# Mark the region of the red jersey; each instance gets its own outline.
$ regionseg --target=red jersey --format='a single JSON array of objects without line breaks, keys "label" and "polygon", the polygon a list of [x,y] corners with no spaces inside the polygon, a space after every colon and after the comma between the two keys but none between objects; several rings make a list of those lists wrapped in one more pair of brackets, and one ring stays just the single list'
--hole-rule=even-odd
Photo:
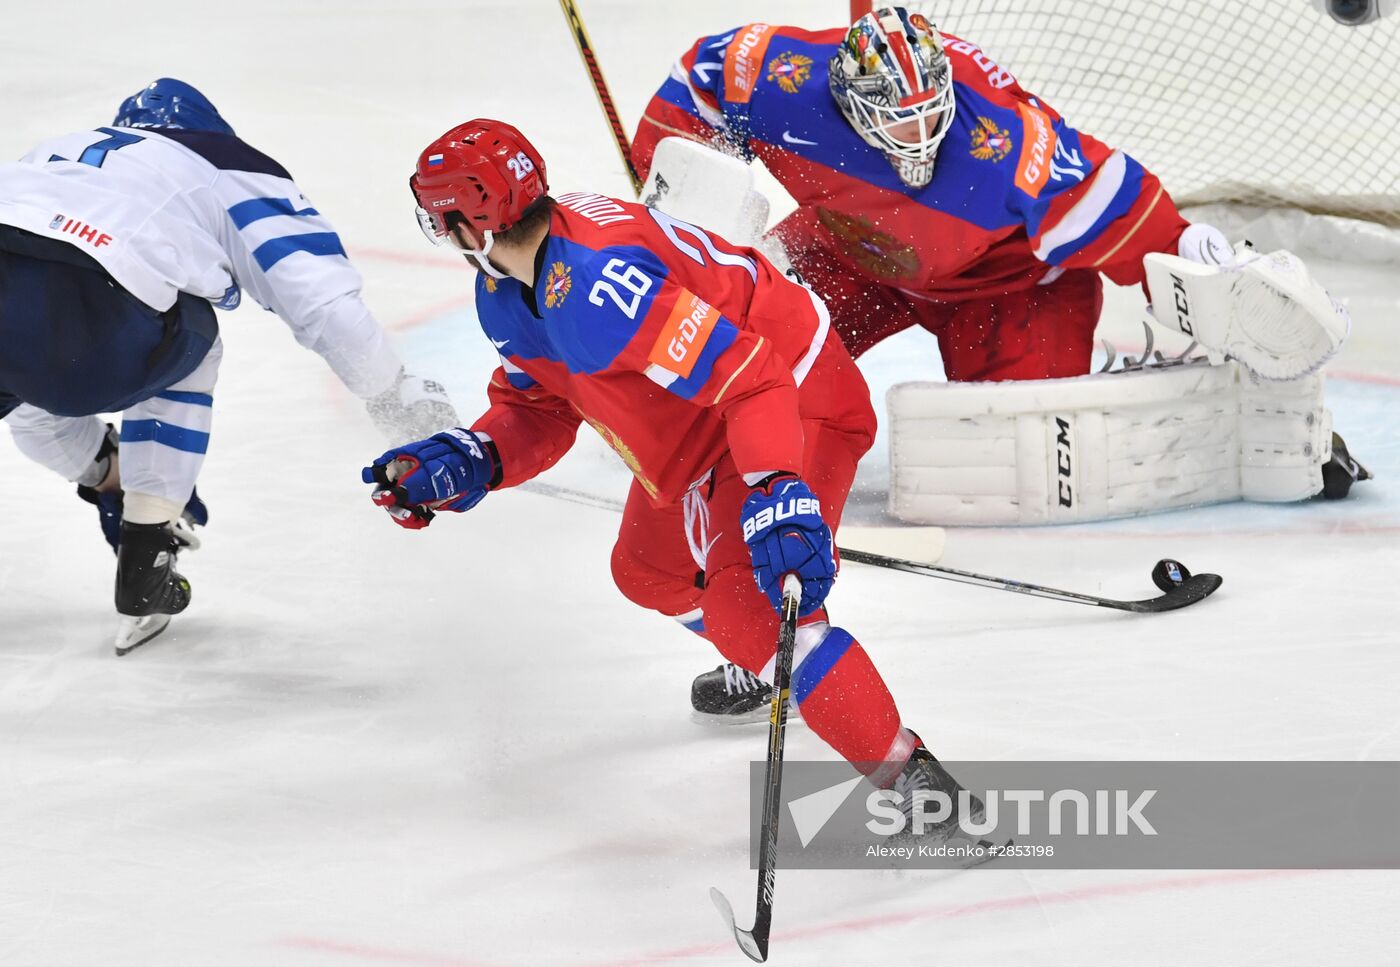
[{"label": "red jersey", "polygon": [[669,134],[719,142],[762,161],[800,206],[778,231],[786,245],[817,236],[857,274],[916,295],[948,300],[1028,288],[1057,270],[1092,268],[1123,285],[1143,282],[1142,256],[1155,251],[1176,252],[1176,241],[1186,224],[1154,175],[1130,157],[1069,126],[1052,107],[1028,92],[975,45],[948,34],[942,35],[952,70],[956,108],[951,128],[938,150],[931,182],[921,189],[904,186],[882,152],[863,141],[848,124],[828,90],[828,62],[846,33],[845,27],[815,32],[794,27],[753,24],[701,39],[682,57],[648,106],[633,144],[633,161],[645,176],[657,141]]},{"label": "red jersey", "polygon": [[475,301],[482,328],[502,357],[489,389],[492,406],[471,428],[489,435],[501,453],[504,486],[520,483],[553,465],[571,446],[580,422],[587,421],[619,455],[657,506],[673,502],[705,477],[727,450],[743,474],[801,470],[804,440],[801,420],[855,420],[869,417],[868,389],[833,335],[824,305],[805,287],[787,278],[757,251],[733,245],[655,210],[595,194],[561,195],[537,257],[535,285],[479,276]]}]

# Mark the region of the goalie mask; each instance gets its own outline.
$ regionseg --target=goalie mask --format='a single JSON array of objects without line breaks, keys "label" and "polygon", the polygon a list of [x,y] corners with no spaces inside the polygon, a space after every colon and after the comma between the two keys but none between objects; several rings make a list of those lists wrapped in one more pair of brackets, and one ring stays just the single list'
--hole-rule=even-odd
[{"label": "goalie mask", "polygon": [[905,184],[918,189],[930,183],[936,150],[951,126],[955,111],[951,69],[939,32],[924,16],[901,7],[882,7],[860,18],[852,26],[829,64],[830,90],[847,121],[866,143],[884,152]]}]

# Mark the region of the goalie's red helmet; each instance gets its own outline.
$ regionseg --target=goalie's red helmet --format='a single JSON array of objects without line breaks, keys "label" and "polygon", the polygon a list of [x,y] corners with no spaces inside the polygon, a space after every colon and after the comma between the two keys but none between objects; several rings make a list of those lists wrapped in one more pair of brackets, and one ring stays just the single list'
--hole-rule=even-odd
[{"label": "goalie's red helmet", "polygon": [[409,185],[419,206],[420,224],[431,239],[440,244],[448,236],[448,214],[459,214],[477,233],[505,231],[517,222],[532,203],[547,195],[546,167],[538,151],[514,126],[492,119],[475,119],[456,126],[431,143],[420,155]]}]

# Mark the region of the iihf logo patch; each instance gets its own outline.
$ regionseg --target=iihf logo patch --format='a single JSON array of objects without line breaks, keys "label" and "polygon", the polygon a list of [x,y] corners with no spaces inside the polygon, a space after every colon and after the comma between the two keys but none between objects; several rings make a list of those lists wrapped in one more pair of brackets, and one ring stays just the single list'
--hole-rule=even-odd
[{"label": "iihf logo patch", "polygon": [[551,309],[560,307],[572,288],[571,268],[561,261],[556,261],[552,265],[545,281],[545,307]]},{"label": "iihf logo patch", "polygon": [[66,216],[59,214],[54,216],[49,225],[50,229],[54,229],[60,227],[65,222]]},{"label": "iihf logo patch", "polygon": [[970,144],[970,154],[978,160],[988,160],[994,163],[999,162],[1009,154],[1014,146],[1010,133],[998,126],[994,120],[983,116],[978,116],[978,126],[972,133]]}]

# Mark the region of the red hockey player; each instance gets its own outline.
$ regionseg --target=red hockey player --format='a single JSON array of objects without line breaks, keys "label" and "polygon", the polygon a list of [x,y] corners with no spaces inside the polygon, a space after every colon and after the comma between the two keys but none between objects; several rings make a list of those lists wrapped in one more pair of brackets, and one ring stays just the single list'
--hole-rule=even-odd
[{"label": "red hockey player", "polygon": [[[1225,237],[1212,226],[1186,223],[1156,177],[1134,158],[1075,129],[974,44],[938,30],[923,16],[900,7],[882,7],[846,27],[816,31],[757,23],[701,38],[683,55],[647,107],[633,143],[632,160],[646,178],[660,140],[677,136],[710,144],[745,160],[760,159],[799,206],[772,231],[802,278],[821,296],[848,351],[856,358],[893,333],[918,325],[936,335],[948,381],[1035,380],[1088,374],[1105,277],[1126,286],[1145,282],[1144,256],[1160,252],[1219,267],[1236,259]],[[769,690],[740,669],[722,667],[697,679],[691,696],[697,713],[733,717],[761,711]],[[1334,459],[1321,452],[1327,496],[1345,495],[1352,481],[1367,474],[1333,437]]]},{"label": "red hockey player", "polygon": [[476,303],[481,326],[502,357],[489,385],[490,408],[470,426],[392,449],[363,471],[377,502],[407,527],[424,526],[435,510],[465,511],[491,491],[527,481],[553,465],[573,444],[580,422],[589,422],[635,474],[611,562],[616,585],[634,603],[676,618],[711,641],[727,659],[762,677],[774,662],[779,584],[789,571],[803,580],[802,618],[794,656],[793,698],[811,728],[881,788],[956,790],[956,784],[902,721],[888,690],[860,642],[828,621],[823,602],[835,576],[832,539],[859,459],[871,445],[875,426],[866,383],[830,327],[823,303],[753,249],[741,248],[644,206],[584,192],[549,197],[543,159],[518,130],[497,120],[473,120],[450,130],[421,153],[411,184],[427,235],[465,250],[478,268]]},{"label": "red hockey player", "polygon": [[[678,134],[761,160],[799,205],[774,231],[795,267],[827,303],[840,336],[854,358],[894,332],[918,325],[936,334],[949,380],[1035,379],[1086,374],[1102,302],[1100,273],[1125,286],[1144,282],[1143,255],[1159,251],[1175,253],[1187,225],[1154,175],[1131,157],[1073,128],[973,44],[940,32],[921,14],[886,6],[846,27],[820,31],[756,23],[696,41],[648,105],[633,144],[633,161],[645,178],[659,140]],[[1187,238],[1195,252],[1205,243],[1211,261],[1229,260],[1231,252],[1221,233],[1203,226]]]}]

